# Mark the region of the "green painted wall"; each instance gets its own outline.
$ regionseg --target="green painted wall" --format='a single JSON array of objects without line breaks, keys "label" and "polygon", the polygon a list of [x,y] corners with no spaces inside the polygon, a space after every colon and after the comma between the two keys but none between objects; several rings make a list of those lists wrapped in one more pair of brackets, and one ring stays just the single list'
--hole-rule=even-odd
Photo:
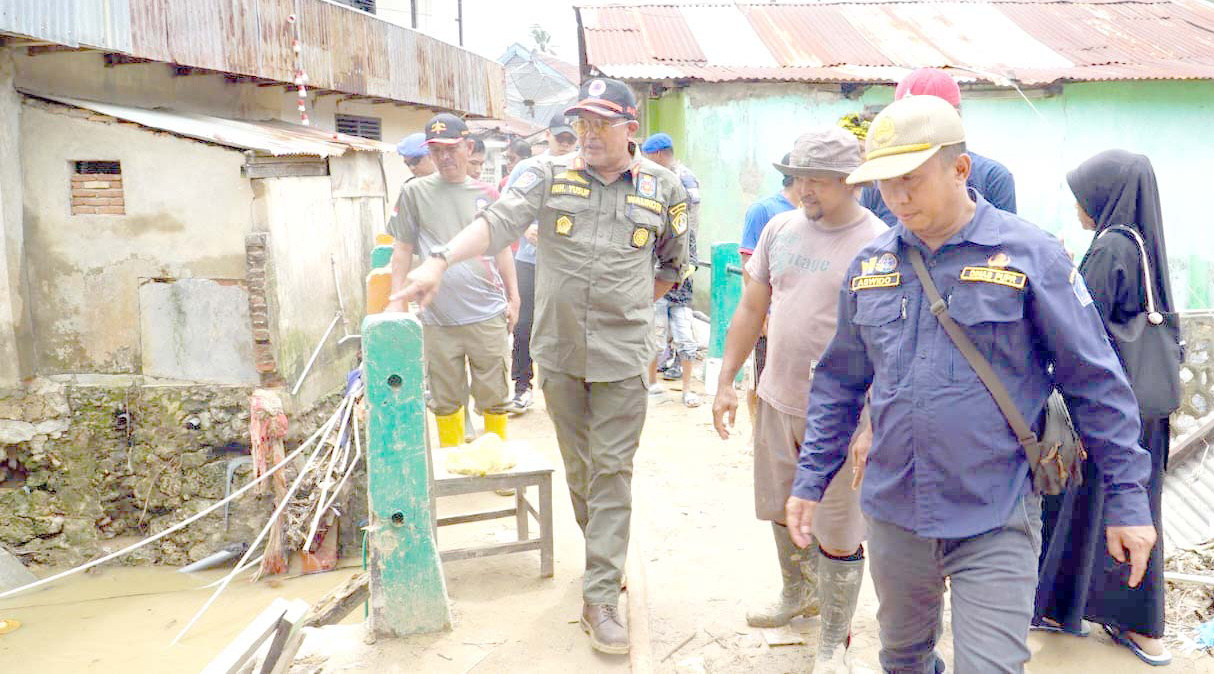
[{"label": "green painted wall", "polygon": [[[1151,157],[1160,186],[1174,288],[1180,309],[1214,309],[1214,212],[1202,197],[1211,189],[1205,184],[1214,167],[1214,135],[1203,131],[1214,114],[1214,81],[1093,83],[1067,84],[1059,96],[1031,100],[1036,111],[1012,92],[1001,98],[968,97],[962,106],[971,148],[1009,166],[1016,179],[1020,215],[1060,236],[1078,256],[1091,242],[1075,220],[1073,198],[1065,184],[1065,173],[1096,152],[1118,146]],[[788,151],[797,134],[816,125],[835,123],[843,114],[892,101],[893,87],[870,87],[856,101],[843,97],[837,88],[785,83],[696,84],[647,102],[647,132],[666,131],[676,139],[676,153],[696,173],[702,185],[700,244],[706,251],[713,242],[739,240],[744,212],[752,201],[780,189],[780,176],[770,165]],[[705,306],[709,275],[704,270],[697,274],[697,305]]]}]

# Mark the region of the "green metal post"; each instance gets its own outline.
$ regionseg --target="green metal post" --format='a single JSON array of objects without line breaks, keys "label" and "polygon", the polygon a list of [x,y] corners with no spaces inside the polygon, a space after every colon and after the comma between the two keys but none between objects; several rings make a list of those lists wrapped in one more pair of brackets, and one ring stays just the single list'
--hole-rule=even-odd
[{"label": "green metal post", "polygon": [[450,628],[451,619],[434,531],[423,391],[422,327],[414,316],[397,313],[382,313],[365,317],[361,330],[364,351],[368,440],[369,510],[368,544],[370,556],[371,626],[376,634],[395,636],[439,631]]},{"label": "green metal post", "polygon": [[390,262],[393,250],[393,246],[387,245],[377,245],[372,249],[371,256],[371,268],[375,269],[387,266]]}]

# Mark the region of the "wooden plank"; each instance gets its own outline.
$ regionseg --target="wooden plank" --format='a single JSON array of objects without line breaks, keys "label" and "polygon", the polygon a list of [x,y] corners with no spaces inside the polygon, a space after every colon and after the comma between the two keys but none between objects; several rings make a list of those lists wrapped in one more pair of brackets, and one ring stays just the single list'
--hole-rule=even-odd
[{"label": "wooden plank", "polygon": [[1170,581],[1205,585],[1210,586],[1214,586],[1214,576],[1181,573],[1165,571],[1165,580]]},{"label": "wooden plank", "polygon": [[300,624],[306,627],[319,627],[338,623],[361,604],[365,602],[369,595],[369,572],[365,571],[353,576],[344,583],[328,593],[313,605]]},{"label": "wooden plank", "polygon": [[516,516],[517,510],[512,508],[502,510],[481,512],[464,515],[440,518],[437,523],[438,526],[444,526],[499,519]]},{"label": "wooden plank", "polygon": [[441,552],[441,557],[443,562],[471,559],[536,550],[541,550],[541,539],[535,539],[527,542],[514,542],[455,549]]},{"label": "wooden plank", "polygon": [[531,486],[538,486],[546,475],[552,475],[550,470],[519,475],[503,474],[498,475],[472,476],[455,479],[436,479],[434,489],[436,497],[443,497],[497,490],[498,489],[525,488]]},{"label": "wooden plank", "polygon": [[202,674],[234,674],[254,655],[268,637],[275,632],[281,619],[290,607],[290,602],[281,598],[277,598],[264,610],[202,670]]},{"label": "wooden plank", "polygon": [[426,409],[423,394],[422,326],[412,314],[384,313],[366,316],[361,329],[365,358],[368,440],[369,512],[368,541],[371,603],[370,620],[373,633],[390,637],[450,629],[451,615],[435,537],[429,485],[429,454],[425,429]]},{"label": "wooden plank", "polygon": [[540,528],[541,542],[541,577],[550,578],[554,576],[554,554],[553,505],[551,474],[539,486],[540,513],[536,513]]}]

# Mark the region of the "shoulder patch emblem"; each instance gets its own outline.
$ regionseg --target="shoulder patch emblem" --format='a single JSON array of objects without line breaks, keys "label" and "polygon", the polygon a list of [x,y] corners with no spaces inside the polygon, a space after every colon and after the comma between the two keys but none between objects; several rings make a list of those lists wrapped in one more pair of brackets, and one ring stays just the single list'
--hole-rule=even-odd
[{"label": "shoulder patch emblem", "polygon": [[1001,251],[990,256],[987,261],[988,267],[1004,268],[1008,267],[1011,263],[1009,256]]},{"label": "shoulder patch emblem", "polygon": [[527,192],[540,182],[540,175],[535,170],[528,170],[519,177],[511,187],[525,193]]},{"label": "shoulder patch emblem", "polygon": [[637,191],[641,196],[649,198],[656,198],[656,178],[651,174],[645,173],[641,173],[638,182]]},{"label": "shoulder patch emblem", "polygon": [[686,232],[688,224],[687,206],[687,202],[682,202],[669,208],[671,226],[676,236],[681,236]]},{"label": "shoulder patch emblem", "polygon": [[901,285],[900,274],[898,272],[885,274],[864,274],[851,278],[850,289],[853,291],[872,289],[897,287]]},{"label": "shoulder patch emblem", "polygon": [[570,236],[573,225],[573,221],[571,216],[564,214],[557,217],[554,228],[556,234],[562,236]]},{"label": "shoulder patch emblem", "polygon": [[966,266],[960,274],[960,281],[977,282],[982,282],[1006,286],[1019,290],[1024,290],[1028,278],[1023,273],[995,267],[982,267]]},{"label": "shoulder patch emblem", "polygon": [[1076,269],[1071,272],[1071,284],[1074,292],[1081,305],[1085,307],[1092,304],[1093,300],[1087,288],[1082,275]]}]

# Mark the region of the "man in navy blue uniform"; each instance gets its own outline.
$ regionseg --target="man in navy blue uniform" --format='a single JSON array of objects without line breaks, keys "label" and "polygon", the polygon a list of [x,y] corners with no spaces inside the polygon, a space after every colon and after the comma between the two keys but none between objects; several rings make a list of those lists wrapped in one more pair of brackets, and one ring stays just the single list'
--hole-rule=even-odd
[{"label": "man in navy blue uniform", "polygon": [[1082,279],[1058,240],[1023,219],[995,208],[966,184],[971,167],[960,117],[946,101],[933,96],[912,96],[893,103],[875,119],[867,137],[866,160],[848,179],[852,183],[875,181],[899,222],[863,249],[851,265],[840,295],[838,330],[815,370],[798,472],[786,508],[787,524],[797,544],[806,546],[816,504],[844,461],[867,394],[874,436],[863,477],[861,503],[868,525],[870,570],[880,602],[881,665],[887,671],[928,674],[944,670],[935,648],[940,631],[946,578],[950,587],[957,672],[1020,672],[1030,656],[1026,638],[1032,614],[1040,536],[1040,497],[1033,493],[1028,461],[991,395],[934,316],[906,252],[919,249],[953,319],[964,329],[1004,383],[1023,416],[1040,424],[1048,395],[1056,385],[1066,398],[1087,452],[1104,476],[1108,551],[1125,569],[1131,587],[1140,581],[1156,536],[1143,483],[1151,467],[1148,455],[1137,446],[1139,424],[1135,399]]},{"label": "man in navy blue uniform", "polygon": [[[974,189],[992,206],[1011,213],[1017,213],[1015,186],[1013,175],[1002,163],[968,150],[971,161],[971,170],[967,183]],[[959,110],[961,105],[961,93],[958,84],[947,72],[936,68],[919,68],[909,74],[900,81],[895,91],[895,100],[914,95],[930,95],[940,97]],[[862,190],[861,203],[891,227],[897,223],[897,217],[885,203],[879,190],[874,186],[867,186]]]}]

